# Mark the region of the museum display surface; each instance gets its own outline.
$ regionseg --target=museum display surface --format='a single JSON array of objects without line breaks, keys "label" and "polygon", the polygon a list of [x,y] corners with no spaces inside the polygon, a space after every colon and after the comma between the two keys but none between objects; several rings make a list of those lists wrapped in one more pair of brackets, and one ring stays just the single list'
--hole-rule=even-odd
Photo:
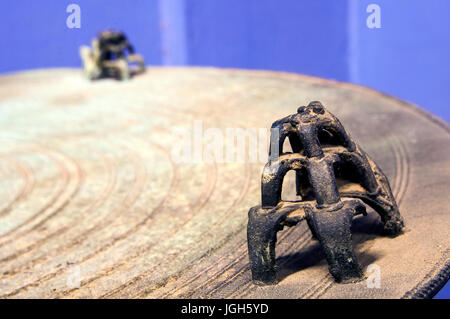
[{"label": "museum display surface", "polygon": [[[450,131],[448,125],[414,105],[364,87],[306,76],[276,72],[205,68],[151,68],[127,81],[105,79],[91,82],[84,78],[80,69],[45,69],[0,76],[0,116],[1,122],[0,169],[0,297],[5,298],[412,298],[433,297],[449,278],[449,243]],[[355,216],[351,227],[352,245],[363,275],[362,280],[346,284],[337,283],[329,272],[326,257],[305,222],[278,232],[276,251],[276,285],[260,286],[253,284],[247,245],[248,209],[261,202],[261,174],[268,157],[252,161],[200,161],[195,158],[198,145],[203,152],[211,142],[204,134],[214,127],[225,134],[228,128],[269,130],[273,121],[284,117],[312,101],[319,101],[339,119],[346,131],[381,169],[388,179],[405,226],[402,234],[394,238],[385,235],[380,216],[367,205],[367,216]],[[180,161],[174,153],[181,141],[183,147],[192,150],[192,157]],[[287,197],[295,198],[296,180],[288,178],[283,185]],[[370,278],[374,268],[380,273],[381,286],[371,286],[365,278]],[[181,132],[191,132],[187,146]],[[269,143],[269,134],[262,144]]]}]

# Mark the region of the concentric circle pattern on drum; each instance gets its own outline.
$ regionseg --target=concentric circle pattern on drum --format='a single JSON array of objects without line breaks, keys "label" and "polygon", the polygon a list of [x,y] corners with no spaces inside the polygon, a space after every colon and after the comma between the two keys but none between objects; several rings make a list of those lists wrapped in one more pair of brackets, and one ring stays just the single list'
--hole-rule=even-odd
[{"label": "concentric circle pattern on drum", "polygon": [[[107,80],[88,82],[83,79],[79,70],[67,69],[41,70],[0,76],[0,248],[0,295],[4,298],[235,298],[400,297],[427,284],[449,263],[448,255],[449,241],[448,192],[450,181],[450,147],[448,126],[409,104],[365,88],[309,77],[282,73],[204,68],[149,68],[147,73],[126,82]],[[358,258],[363,266],[378,264],[382,270],[382,289],[369,289],[364,282],[352,285],[336,285],[329,275],[324,257],[304,224],[279,232],[277,249],[280,283],[273,287],[256,287],[251,282],[246,243],[247,211],[260,203],[260,175],[264,162],[178,161],[174,156],[174,146],[180,145],[179,129],[192,132],[200,122],[203,130],[215,128],[225,135],[228,129],[268,129],[273,121],[295,112],[298,106],[319,100],[343,122],[344,126],[387,174],[407,225],[407,232],[394,240],[380,236],[381,226],[374,211],[354,221],[354,239]],[[209,141],[201,140],[201,150]]]}]

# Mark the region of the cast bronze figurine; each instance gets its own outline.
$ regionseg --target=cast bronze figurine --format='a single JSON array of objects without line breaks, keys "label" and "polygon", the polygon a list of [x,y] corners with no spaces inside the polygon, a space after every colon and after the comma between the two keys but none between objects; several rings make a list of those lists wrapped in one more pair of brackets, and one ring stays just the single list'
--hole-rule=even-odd
[{"label": "cast bronze figurine", "polygon": [[[275,251],[277,232],[285,226],[293,226],[305,219],[313,236],[318,239],[327,259],[329,270],[337,282],[352,282],[360,280],[363,275],[361,267],[355,255],[352,243],[350,229],[353,216],[361,214],[366,215],[365,203],[379,214],[384,225],[384,232],[392,237],[401,233],[404,225],[387,179],[381,170],[365,152],[349,136],[337,118],[326,110],[321,103],[316,101],[299,108],[296,114],[291,115],[273,123],[268,163],[264,167],[261,181],[262,205],[251,208],[249,212],[248,231],[248,249],[253,280],[258,284],[276,284]],[[295,170],[297,195],[301,196],[301,200],[290,202],[281,200],[282,187],[284,176],[290,170]],[[287,137],[293,152],[283,152],[283,143]]]},{"label": "cast bronze figurine", "polygon": [[127,39],[125,35],[121,32],[110,30],[98,33],[98,39],[92,39],[92,49],[83,45],[80,49],[80,55],[82,59],[84,72],[86,77],[91,80],[103,77],[116,77],[122,80],[128,79],[133,75],[145,71],[145,64],[143,58],[139,55],[135,53],[133,48]]}]

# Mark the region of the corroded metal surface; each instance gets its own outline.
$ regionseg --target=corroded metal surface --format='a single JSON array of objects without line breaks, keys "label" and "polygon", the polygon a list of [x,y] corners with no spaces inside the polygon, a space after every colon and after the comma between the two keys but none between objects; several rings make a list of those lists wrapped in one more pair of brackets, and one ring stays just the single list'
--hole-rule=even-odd
[{"label": "corroded metal surface", "polygon": [[[248,233],[248,246],[253,280],[258,284],[272,284],[277,283],[275,265],[275,251],[278,232],[286,226],[294,226],[305,218],[313,236],[319,240],[329,265],[330,272],[337,282],[353,282],[361,280],[363,272],[354,252],[350,230],[353,217],[360,214],[367,215],[363,201],[378,212],[384,225],[384,233],[396,236],[402,232],[404,225],[387,178],[381,170],[350,137],[338,119],[324,108],[318,100],[299,108],[297,113],[272,123],[271,146],[269,156],[269,161],[264,168],[261,181],[262,205],[253,207],[249,212]],[[301,200],[293,202],[282,201],[282,186],[285,175],[290,169],[296,172],[296,191]],[[287,152],[283,147],[288,138],[292,152]]]},{"label": "corroded metal surface", "polygon": [[[81,70],[44,70],[0,76],[0,296],[4,298],[32,297],[203,298],[240,298],[244,297],[293,298],[394,298],[417,295],[425,291],[429,295],[446,274],[444,270],[448,262],[449,237],[450,137],[448,126],[407,103],[361,87],[298,75],[269,72],[191,68],[149,68],[146,73],[124,82],[108,80],[89,82],[82,77]],[[347,285],[337,284],[329,273],[326,260],[317,241],[312,238],[306,222],[278,233],[277,258],[279,284],[262,288],[253,284],[248,257],[246,231],[248,209],[261,200],[261,169],[267,160],[267,151],[261,162],[233,163],[179,163],[172,161],[171,148],[180,140],[171,128],[192,129],[194,121],[203,120],[203,128],[269,128],[274,119],[280,118],[312,100],[320,100],[342,123],[346,130],[382,169],[388,178],[406,226],[405,233],[394,239],[381,236],[383,226],[378,215],[368,207],[368,215],[353,218],[352,232],[355,254],[366,276],[370,275],[368,265],[377,265],[381,271],[381,288],[368,288],[365,281]],[[287,178],[285,190],[294,192],[285,196],[295,198],[295,179]],[[81,279],[79,287],[74,285],[76,274]]]}]

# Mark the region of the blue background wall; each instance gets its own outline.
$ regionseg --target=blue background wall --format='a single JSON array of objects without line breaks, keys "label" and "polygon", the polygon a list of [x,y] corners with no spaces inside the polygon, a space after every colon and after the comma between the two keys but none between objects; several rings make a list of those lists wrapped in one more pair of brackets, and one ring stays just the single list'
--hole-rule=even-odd
[{"label": "blue background wall", "polygon": [[[450,121],[450,113],[447,103],[450,99],[450,1],[446,0],[266,0],[134,0],[130,1],[110,0],[4,0],[0,5],[0,34],[2,41],[0,53],[0,73],[33,68],[65,66],[79,66],[78,47],[82,44],[87,44],[97,31],[109,27],[124,30],[137,49],[151,65],[201,65],[290,71],[362,84],[418,104],[446,121]],[[81,29],[70,29],[66,26],[67,6],[76,2],[81,8]],[[381,29],[369,29],[366,25],[367,5],[377,3],[381,9]]]},{"label": "blue background wall", "polygon": [[[0,6],[0,34],[2,41],[0,53],[0,73],[33,68],[80,65],[77,48],[82,44],[87,44],[97,31],[109,27],[124,30],[138,50],[151,65],[201,65],[290,71],[362,84],[418,104],[446,121],[450,121],[450,111],[446,104],[450,99],[450,1],[446,0],[256,0],[134,0],[130,1],[110,0],[3,0]],[[377,3],[381,9],[381,29],[369,29],[366,25],[367,5]],[[74,2],[81,7],[81,29],[68,29],[66,7]]]},{"label": "blue background wall", "polygon": [[[443,118],[448,122],[450,117],[450,1],[445,0],[350,0],[353,25],[349,28],[352,44],[351,73],[349,81],[378,89],[417,104],[435,114]],[[381,9],[382,28],[378,29],[370,29],[365,26],[366,15],[365,10],[369,3],[377,3]]]},{"label": "blue background wall", "polygon": [[[89,44],[90,40],[100,29],[113,28],[125,31],[139,53],[143,54],[149,64],[160,65],[196,65],[289,71],[346,81],[369,86],[417,104],[446,121],[450,120],[450,28],[450,0],[224,0],[38,0],[2,0],[0,7],[0,73],[29,69],[49,67],[80,66],[78,47],[83,44]],[[373,2],[381,7],[381,29],[371,29],[366,26],[367,6]],[[68,29],[66,8],[71,2],[81,6],[81,29]],[[448,286],[439,296],[450,297]]]}]

